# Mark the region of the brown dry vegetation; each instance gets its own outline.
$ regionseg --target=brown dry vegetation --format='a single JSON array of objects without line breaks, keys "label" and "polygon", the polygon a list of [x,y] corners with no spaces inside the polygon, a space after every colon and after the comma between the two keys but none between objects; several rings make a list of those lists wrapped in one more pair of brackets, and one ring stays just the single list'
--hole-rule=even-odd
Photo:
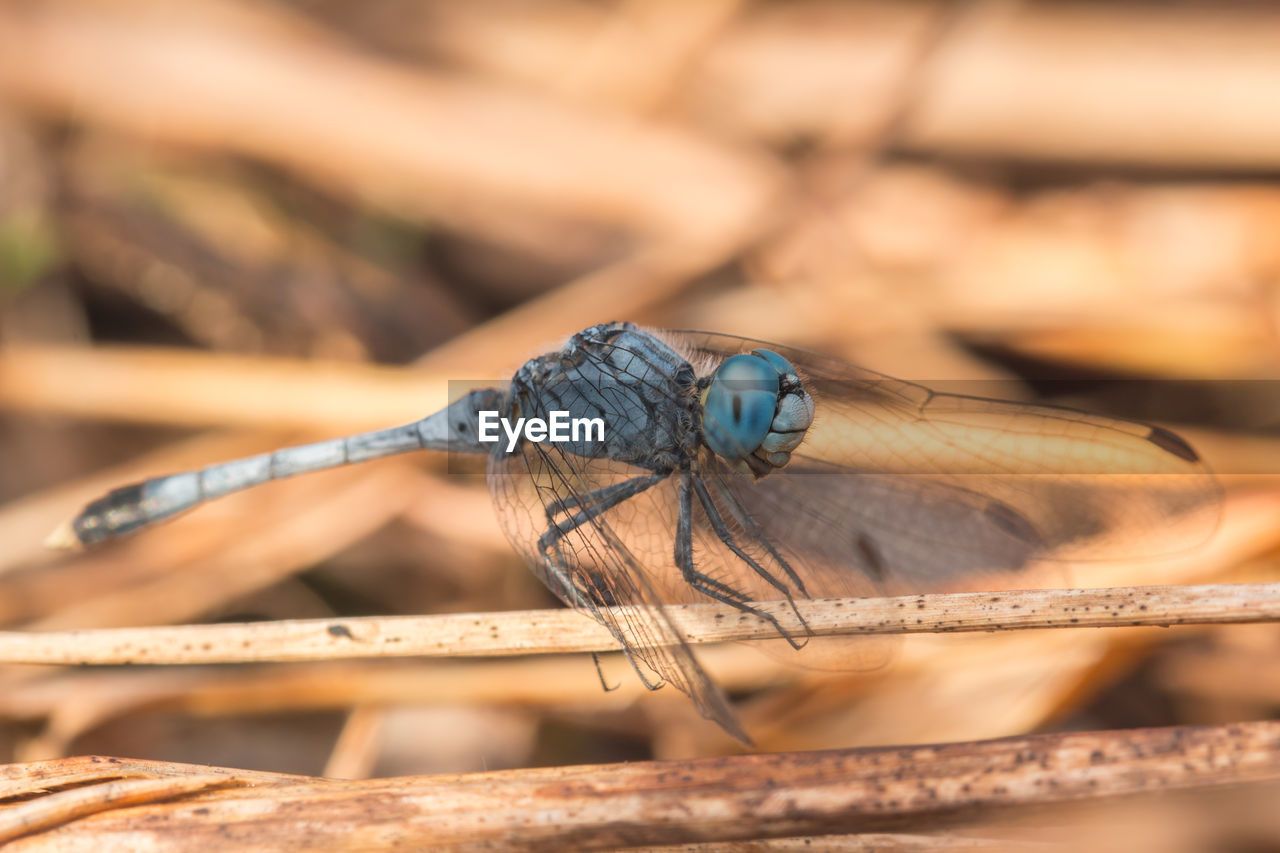
[{"label": "brown dry vegetation", "polygon": [[[0,4],[0,629],[0,835],[21,848],[131,849],[142,830],[168,849],[530,843],[550,849],[774,840],[749,849],[826,847],[983,849],[1021,844],[1192,850],[1280,842],[1274,783],[1280,780],[1280,628],[1275,619],[1280,503],[1275,384],[1280,339],[1280,12],[1267,4],[986,2],[420,2],[53,0]],[[503,645],[429,619],[407,626],[427,655],[430,636],[456,654],[550,653],[497,658],[352,660],[318,629],[336,618],[505,613],[556,606],[501,536],[480,477],[446,472],[441,459],[404,457],[284,482],[223,500],[165,527],[85,555],[47,552],[43,536],[87,500],[118,484],[292,443],[413,420],[444,404],[451,380],[497,379],[578,329],[608,319],[727,332],[821,350],[908,380],[1071,378],[1049,401],[1169,424],[1192,440],[1227,488],[1218,533],[1204,548],[1159,561],[1084,566],[1063,580],[1074,586],[1213,585],[1143,600],[1176,608],[1127,627],[908,636],[859,672],[794,671],[738,643],[701,649],[764,754],[748,755],[672,689],[647,694],[619,657],[603,655],[604,693],[585,649],[609,647],[581,616],[546,613],[542,636],[501,615]],[[1108,394],[1109,378],[1180,379],[1193,401],[1171,409],[1141,394]],[[25,633],[205,624],[191,656],[161,645],[177,634],[111,634]],[[952,630],[959,602],[938,602],[936,628]],[[184,663],[146,666],[64,666],[141,660]],[[233,622],[326,621],[239,629]]]}]

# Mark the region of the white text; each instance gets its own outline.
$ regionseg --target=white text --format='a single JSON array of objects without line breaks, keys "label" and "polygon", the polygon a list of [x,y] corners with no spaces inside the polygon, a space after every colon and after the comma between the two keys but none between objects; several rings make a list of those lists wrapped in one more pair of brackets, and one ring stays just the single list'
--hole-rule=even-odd
[{"label": "white text", "polygon": [[551,411],[549,419],[519,417],[513,425],[509,419],[503,417],[496,411],[479,411],[479,441],[485,443],[499,442],[499,425],[507,440],[506,452],[512,453],[523,432],[524,439],[538,443],[549,440],[554,443],[604,441],[604,418],[571,418],[568,411]]}]

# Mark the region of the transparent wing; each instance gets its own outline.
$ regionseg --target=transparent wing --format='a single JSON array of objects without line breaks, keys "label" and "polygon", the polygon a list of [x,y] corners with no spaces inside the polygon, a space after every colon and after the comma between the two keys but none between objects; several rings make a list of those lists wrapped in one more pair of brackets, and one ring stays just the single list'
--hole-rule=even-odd
[{"label": "transparent wing", "polygon": [[948,484],[908,475],[863,474],[805,458],[794,458],[789,465],[756,482],[712,459],[704,469],[704,478],[715,483],[715,492],[732,495],[758,527],[757,538],[777,543],[804,583],[804,594],[811,598],[895,595],[977,588],[1009,588],[1009,579],[996,580],[997,575],[1020,571],[1044,551],[1025,521],[985,495]]},{"label": "transparent wing", "polygon": [[[663,608],[663,602],[693,600],[680,580],[673,558],[677,506],[671,479],[667,478],[604,509],[610,490],[652,475],[643,469],[599,459],[589,459],[560,452],[554,445],[526,443],[522,452],[491,457],[488,480],[500,521],[513,545],[539,577],[565,603],[587,613],[609,629],[634,662],[691,697],[704,717],[715,721],[740,740],[750,742],[736,720],[723,693],[707,675]],[[547,535],[556,524],[563,533]]]},{"label": "transparent wing", "polygon": [[[816,403],[816,420],[788,465],[758,480],[733,470],[704,448],[686,478],[680,471],[575,455],[554,444],[526,443],[520,453],[491,455],[489,480],[499,517],[513,545],[558,597],[604,624],[642,667],[691,696],[702,713],[745,741],[722,694],[702,669],[663,608],[666,603],[725,600],[758,601],[980,588],[994,573],[1015,573],[1044,557],[1137,557],[1180,550],[1203,541],[1216,526],[1220,489],[1188,445],[1170,432],[1143,424],[1030,405],[935,392],[825,357],[751,340],[698,333],[661,333],[705,377],[724,357],[764,346],[791,360]],[[643,404],[657,411],[671,389],[650,383],[663,365],[648,362],[613,390],[621,400],[630,384],[644,379]],[[702,579],[697,585],[678,567],[677,543],[682,526],[689,531],[690,569]],[[598,360],[602,371],[614,354],[604,347],[579,351],[577,357]],[[869,659],[859,652],[855,669]]]},{"label": "transparent wing", "polygon": [[1218,484],[1188,444],[1166,429],[1050,407],[942,393],[868,371],[834,358],[721,334],[664,332],[664,340],[686,354],[700,375],[726,356],[766,346],[793,362],[816,405],[815,422],[789,464],[756,482],[720,469],[714,476],[755,515],[765,535],[783,540],[792,551],[811,555],[815,574],[807,585],[810,596],[842,594],[865,583],[845,576],[853,570],[889,591],[905,593],[971,586],[983,573],[1014,571],[1039,558],[1116,559],[1174,553],[1204,542],[1216,527],[1221,496]]}]

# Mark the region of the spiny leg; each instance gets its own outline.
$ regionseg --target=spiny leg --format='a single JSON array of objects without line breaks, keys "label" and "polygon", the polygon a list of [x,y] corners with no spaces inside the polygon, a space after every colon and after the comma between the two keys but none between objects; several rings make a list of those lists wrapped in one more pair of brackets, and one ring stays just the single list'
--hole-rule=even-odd
[{"label": "spiny leg", "polygon": [[700,591],[719,600],[728,602],[725,597],[732,599],[738,603],[751,601],[748,597],[728,584],[693,569],[691,517],[691,500],[689,490],[688,473],[683,472],[678,487],[678,516],[674,555],[677,566],[681,570],[683,578]]},{"label": "spiny leg", "polygon": [[753,558],[740,548],[711,497],[700,477],[692,475],[692,485],[714,531],[722,542],[761,577],[791,601],[792,595],[787,585],[770,573]]},{"label": "spiny leg", "polygon": [[[690,494],[690,482],[700,485],[695,477],[687,470],[681,473],[678,490],[679,506],[675,550],[675,559],[685,581],[698,591],[712,598],[770,623],[789,644],[798,649],[805,644],[797,642],[772,614],[751,605],[750,599],[738,590],[695,569],[692,556],[692,500]],[[732,537],[721,539],[738,556],[749,563],[754,562],[732,542]],[[717,519],[723,528],[723,521],[713,507],[708,513],[714,527]],[[803,625],[803,621],[792,601],[792,608]],[[759,567],[755,567],[757,571],[764,572]]]},{"label": "spiny leg", "polygon": [[[584,508],[574,515],[560,522],[553,522],[539,539],[539,549],[544,553],[566,535],[612,508],[667,479],[668,474],[651,474],[630,479],[621,483],[613,484],[573,498],[576,504]],[[558,499],[547,508],[548,516],[552,515],[556,506],[563,503],[565,499]]]},{"label": "spiny leg", "polygon": [[[600,662],[598,652],[592,652],[591,657],[601,684],[603,690],[607,693],[612,692],[620,687],[620,683],[611,687],[607,683]],[[634,661],[631,662],[634,668]],[[629,654],[628,659],[630,660]]]},{"label": "spiny leg", "polygon": [[774,547],[768,538],[755,522],[747,510],[729,489],[723,489],[721,493],[736,521],[749,533],[756,538],[786,573],[788,578],[795,584],[800,593],[802,598],[810,598],[804,583],[787,561]]},{"label": "spiny leg", "polygon": [[[573,494],[555,499],[547,504],[545,510],[548,523],[554,523],[556,515],[566,513],[570,510],[599,502],[606,503],[612,500],[615,494],[621,494],[624,500],[639,493],[636,489],[635,481],[655,478],[652,483],[647,483],[641,487],[640,492],[668,476],[664,474],[635,478],[600,488],[585,494]],[[609,506],[616,505],[616,501]]]},{"label": "spiny leg", "polygon": [[[562,568],[566,563],[561,548],[563,539],[570,533],[628,499],[667,479],[668,474],[654,474],[639,477],[601,488],[580,496],[571,496],[574,503],[585,508],[570,518],[552,525],[539,539],[539,548],[548,571],[563,590],[563,597],[575,606],[586,610],[613,634],[643,685],[652,692],[663,686],[663,681],[653,682],[646,675],[633,655],[625,637],[609,621],[602,618],[599,612],[600,603],[587,597]],[[608,689],[601,672],[602,686]],[[565,503],[557,500],[552,506]],[[554,510],[548,507],[548,517]],[[554,549],[554,559],[549,552]]]}]

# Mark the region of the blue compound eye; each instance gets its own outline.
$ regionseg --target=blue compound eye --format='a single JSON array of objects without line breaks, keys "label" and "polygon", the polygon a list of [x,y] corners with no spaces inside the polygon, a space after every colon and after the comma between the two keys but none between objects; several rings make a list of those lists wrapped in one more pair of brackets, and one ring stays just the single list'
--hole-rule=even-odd
[{"label": "blue compound eye", "polygon": [[757,349],[752,351],[752,354],[760,357],[769,362],[780,376],[785,377],[790,376],[797,377],[796,370],[789,361],[777,353],[766,349]]},{"label": "blue compound eye", "polygon": [[707,444],[717,455],[732,460],[744,459],[755,451],[769,432],[777,404],[779,389],[779,373],[773,361],[762,355],[744,354],[727,358],[717,370],[703,400],[703,429]]}]

